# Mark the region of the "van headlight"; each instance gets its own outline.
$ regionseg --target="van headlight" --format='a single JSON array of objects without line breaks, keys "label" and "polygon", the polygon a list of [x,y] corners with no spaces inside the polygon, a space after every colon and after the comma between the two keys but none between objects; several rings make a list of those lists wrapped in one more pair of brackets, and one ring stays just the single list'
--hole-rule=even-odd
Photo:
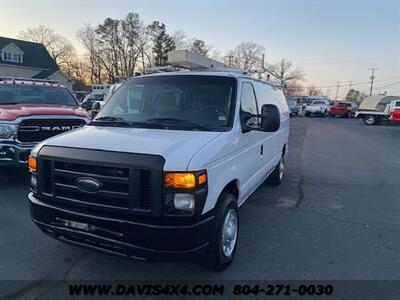
[{"label": "van headlight", "polygon": [[163,214],[169,216],[191,216],[200,214],[204,206],[206,199],[208,190],[207,179],[207,174],[205,170],[192,172],[166,172],[164,175],[164,203]]},{"label": "van headlight", "polygon": [[173,199],[174,204],[174,208],[177,210],[189,212],[193,212],[195,207],[195,198],[193,194],[181,193],[177,193],[175,194],[174,195],[174,201]]},{"label": "van headlight", "polygon": [[6,139],[13,135],[15,135],[17,132],[17,125],[9,124],[0,123],[0,138]]}]

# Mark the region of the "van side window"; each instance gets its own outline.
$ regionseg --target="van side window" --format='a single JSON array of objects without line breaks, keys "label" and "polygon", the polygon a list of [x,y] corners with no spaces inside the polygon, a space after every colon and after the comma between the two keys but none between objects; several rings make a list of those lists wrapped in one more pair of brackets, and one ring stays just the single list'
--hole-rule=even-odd
[{"label": "van side window", "polygon": [[[255,94],[254,89],[251,83],[247,82],[242,83],[241,100],[241,111],[243,112],[247,112],[251,114],[258,114],[257,103]],[[252,118],[248,120],[247,125],[250,126],[258,126],[259,124],[257,118]]]}]

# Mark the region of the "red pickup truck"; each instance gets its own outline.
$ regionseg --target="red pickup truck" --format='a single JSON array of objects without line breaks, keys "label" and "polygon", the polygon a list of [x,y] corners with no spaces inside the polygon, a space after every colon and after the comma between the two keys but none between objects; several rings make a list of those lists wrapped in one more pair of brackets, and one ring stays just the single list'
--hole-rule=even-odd
[{"label": "red pickup truck", "polygon": [[351,118],[355,113],[357,108],[356,104],[355,104],[351,102],[339,102],[337,103],[336,103],[330,108],[329,113],[330,117],[335,117],[337,116]]},{"label": "red pickup truck", "polygon": [[78,106],[79,104],[67,88],[54,82],[49,81],[17,78],[0,78],[0,167],[13,167],[26,165],[31,150],[37,143],[60,133],[68,131],[82,126],[88,123],[90,120],[86,111]]}]

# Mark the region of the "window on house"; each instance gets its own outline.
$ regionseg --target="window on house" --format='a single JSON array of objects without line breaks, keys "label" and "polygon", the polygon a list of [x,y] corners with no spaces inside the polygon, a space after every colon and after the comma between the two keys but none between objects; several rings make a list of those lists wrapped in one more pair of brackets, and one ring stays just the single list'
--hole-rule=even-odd
[{"label": "window on house", "polygon": [[4,61],[8,61],[22,63],[22,55],[18,53],[6,52],[4,50],[3,55],[3,59]]}]

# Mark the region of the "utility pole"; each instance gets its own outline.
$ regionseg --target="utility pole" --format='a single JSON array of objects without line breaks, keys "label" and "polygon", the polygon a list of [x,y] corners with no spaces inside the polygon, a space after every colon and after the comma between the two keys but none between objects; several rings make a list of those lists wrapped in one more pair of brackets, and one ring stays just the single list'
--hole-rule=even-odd
[{"label": "utility pole", "polygon": [[350,91],[352,87],[352,83],[355,81],[348,81],[349,83],[349,89]]},{"label": "utility pole", "polygon": [[332,90],[328,89],[327,88],[327,92],[328,100],[330,100],[330,91]]},{"label": "utility pole", "polygon": [[337,86],[335,100],[337,100],[337,98],[338,94],[341,81],[337,81]]},{"label": "utility pole", "polygon": [[378,68],[370,68],[368,69],[372,71],[372,73],[370,77],[371,82],[370,91],[370,96],[372,95],[373,87],[373,83],[375,78],[374,74],[375,70],[378,70]]}]

